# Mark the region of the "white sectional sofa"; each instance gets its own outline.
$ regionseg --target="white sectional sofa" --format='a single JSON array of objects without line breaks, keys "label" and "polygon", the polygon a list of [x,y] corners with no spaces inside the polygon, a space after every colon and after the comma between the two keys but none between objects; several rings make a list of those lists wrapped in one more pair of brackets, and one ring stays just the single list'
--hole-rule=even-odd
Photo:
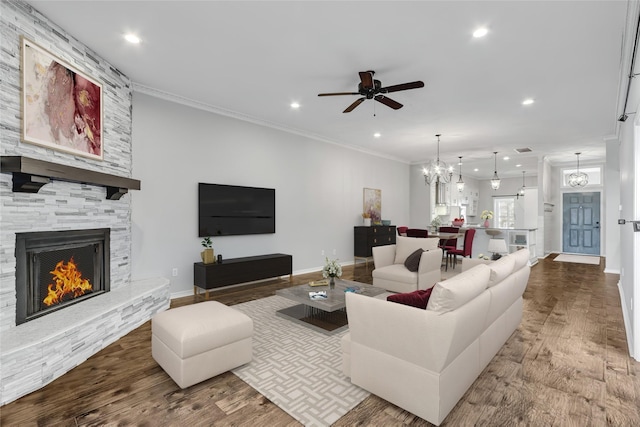
[{"label": "white sectional sofa", "polygon": [[522,317],[523,295],[530,273],[528,250],[523,249],[489,264],[477,265],[452,278],[438,283],[433,287],[426,310],[353,293],[346,294],[346,303],[349,322],[349,332],[342,340],[344,374],[351,378],[351,382],[408,411],[434,424],[439,425],[519,325]]},{"label": "white sectional sofa", "polygon": [[[439,238],[417,238],[398,236],[395,244],[373,247],[372,251],[375,268],[372,273],[374,286],[393,292],[408,292],[432,287],[435,283],[441,279],[441,271],[442,251],[438,246]],[[412,253],[419,249],[423,250],[417,271],[410,271],[405,265],[405,261]]]}]

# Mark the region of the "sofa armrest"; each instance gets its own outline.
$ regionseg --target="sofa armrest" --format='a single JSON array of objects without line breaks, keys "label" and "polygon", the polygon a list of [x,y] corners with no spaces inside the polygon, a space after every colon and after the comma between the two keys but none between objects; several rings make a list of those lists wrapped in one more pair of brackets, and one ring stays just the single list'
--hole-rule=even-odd
[{"label": "sofa armrest", "polygon": [[480,335],[485,324],[476,320],[483,317],[489,304],[490,296],[488,292],[484,292],[466,304],[464,309],[451,311],[443,314],[352,293],[345,294],[351,344],[350,366],[359,362],[358,357],[368,357],[359,351],[354,353],[355,348],[387,354],[433,372],[440,372]]},{"label": "sofa armrest", "polygon": [[393,355],[402,360],[406,360],[430,370],[437,371],[442,367],[444,361],[437,357],[438,350],[443,345],[434,339],[436,334],[429,334],[430,327],[437,316],[435,313],[413,307],[352,293],[346,293],[347,314],[349,319],[349,333],[352,348],[350,358],[353,362],[353,345],[361,345],[376,351]]},{"label": "sofa armrest", "polygon": [[374,263],[374,268],[379,268],[394,264],[396,252],[396,244],[388,245],[372,247],[372,252]]},{"label": "sofa armrest", "polygon": [[420,262],[418,272],[418,289],[427,289],[433,286],[437,282],[441,280],[441,275],[442,249],[438,248],[423,252]]}]

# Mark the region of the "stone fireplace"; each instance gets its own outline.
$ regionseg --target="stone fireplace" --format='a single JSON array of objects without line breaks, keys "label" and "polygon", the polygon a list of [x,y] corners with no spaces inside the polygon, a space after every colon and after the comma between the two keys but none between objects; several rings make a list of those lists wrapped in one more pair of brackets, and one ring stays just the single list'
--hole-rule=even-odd
[{"label": "stone fireplace", "polygon": [[[153,315],[169,307],[169,280],[164,278],[131,279],[132,241],[131,198],[126,189],[137,189],[132,182],[132,84],[129,78],[28,4],[20,0],[3,0],[0,4],[0,21],[2,29],[2,47],[0,57],[3,72],[0,81],[3,112],[0,118],[0,277],[0,406],[13,401],[51,382],[150,319]],[[103,84],[103,130],[104,158],[99,160],[22,142],[21,39],[23,35]],[[52,275],[60,262],[57,273],[71,273],[81,284],[67,285],[73,290],[74,298],[64,294],[65,280]],[[99,236],[81,236],[78,243],[65,237],[70,230],[83,232],[107,230]],[[41,305],[49,295],[49,284],[56,293],[52,299],[62,301],[61,310]],[[80,288],[89,288],[84,279],[91,283],[91,290],[75,296]],[[42,243],[53,244],[53,249],[44,249]],[[29,280],[33,286],[31,291],[26,291]]]},{"label": "stone fireplace", "polygon": [[20,233],[16,233],[16,326],[109,291],[110,287],[109,273],[110,269],[110,229],[99,229]]}]

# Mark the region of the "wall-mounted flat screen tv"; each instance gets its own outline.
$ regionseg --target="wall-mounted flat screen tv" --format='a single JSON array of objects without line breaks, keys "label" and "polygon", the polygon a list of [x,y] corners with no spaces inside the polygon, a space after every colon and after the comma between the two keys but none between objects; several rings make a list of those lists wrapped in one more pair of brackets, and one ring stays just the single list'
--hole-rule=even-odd
[{"label": "wall-mounted flat screen tv", "polygon": [[275,189],[238,186],[215,184],[199,183],[198,187],[199,219],[199,237],[231,235],[266,234],[275,232]]}]

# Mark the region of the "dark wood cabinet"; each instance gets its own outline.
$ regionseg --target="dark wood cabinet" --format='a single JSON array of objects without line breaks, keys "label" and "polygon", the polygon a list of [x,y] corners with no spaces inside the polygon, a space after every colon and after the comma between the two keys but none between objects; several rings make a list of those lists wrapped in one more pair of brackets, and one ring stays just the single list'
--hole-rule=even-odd
[{"label": "dark wood cabinet", "polygon": [[[194,263],[194,285],[199,288],[207,290],[207,300],[208,298],[208,290],[221,287],[281,276],[288,275],[291,281],[292,269],[292,256],[285,254],[270,254],[266,255],[239,258],[225,259],[220,263],[206,264],[199,262]],[[198,290],[194,289],[194,293]]]},{"label": "dark wood cabinet", "polygon": [[368,258],[372,256],[372,247],[376,246],[387,245],[396,243],[396,226],[356,226],[354,229],[354,258]]}]

